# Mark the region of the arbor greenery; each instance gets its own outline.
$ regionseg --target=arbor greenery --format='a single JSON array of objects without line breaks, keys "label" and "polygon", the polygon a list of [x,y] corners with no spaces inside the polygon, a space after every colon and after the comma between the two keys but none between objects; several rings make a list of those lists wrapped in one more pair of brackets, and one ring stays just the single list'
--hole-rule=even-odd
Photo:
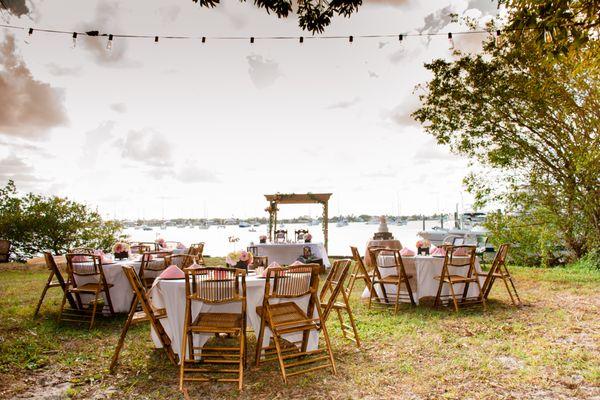
[{"label": "arbor greenery", "polygon": [[112,221],[103,221],[99,213],[91,209],[86,205],[68,199],[55,196],[43,196],[31,193],[22,196],[17,193],[16,187],[13,181],[9,181],[0,191],[0,238],[11,240],[13,253],[18,260],[30,257],[43,251],[50,251],[57,255],[76,247],[89,247],[106,250],[110,249],[122,227],[120,223]]},{"label": "arbor greenery", "polygon": [[[494,200],[504,204],[509,215],[502,221],[497,218],[492,226],[497,239],[506,235],[503,231],[519,222],[537,233],[537,243],[532,247],[530,236],[517,243],[525,253],[537,252],[538,263],[554,259],[563,244],[571,255],[578,258],[590,251],[600,248],[600,69],[597,56],[600,52],[598,40],[591,40],[582,46],[569,48],[556,57],[547,57],[546,51],[533,37],[527,38],[521,33],[506,34],[504,46],[497,46],[491,40],[485,44],[483,53],[476,55],[457,54],[454,61],[439,59],[425,65],[434,76],[425,86],[425,94],[421,95],[422,107],[412,114],[439,143],[448,144],[452,151],[468,156],[490,170],[487,183],[483,173],[468,178],[468,188],[475,193],[479,204]],[[546,252],[549,240],[555,247],[554,252]]]}]

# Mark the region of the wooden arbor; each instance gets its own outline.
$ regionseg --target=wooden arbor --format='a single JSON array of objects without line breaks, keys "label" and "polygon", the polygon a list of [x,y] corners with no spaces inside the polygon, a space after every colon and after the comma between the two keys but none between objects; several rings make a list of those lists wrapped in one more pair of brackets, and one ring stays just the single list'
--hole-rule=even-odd
[{"label": "wooden arbor", "polygon": [[285,194],[276,193],[278,194],[266,195],[265,196],[270,206],[265,209],[269,214],[269,240],[273,239],[272,235],[277,228],[277,213],[279,204],[321,204],[323,207],[322,226],[324,237],[324,245],[326,250],[328,251],[328,202],[332,194],[328,193]]}]

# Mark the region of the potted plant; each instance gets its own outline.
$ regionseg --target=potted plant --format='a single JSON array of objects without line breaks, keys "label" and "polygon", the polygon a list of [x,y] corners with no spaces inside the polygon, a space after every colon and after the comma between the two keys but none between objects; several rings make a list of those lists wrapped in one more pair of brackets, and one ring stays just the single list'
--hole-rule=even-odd
[{"label": "potted plant", "polygon": [[267,236],[265,235],[261,235],[259,238],[259,242],[262,244],[266,243],[267,239]]},{"label": "potted plant", "polygon": [[308,232],[305,236],[304,234],[304,242],[307,243],[311,243],[312,237],[313,236],[309,233]]},{"label": "potted plant", "polygon": [[230,266],[239,269],[247,270],[248,266],[252,265],[253,261],[253,257],[252,253],[245,251],[239,251],[235,252],[232,252],[227,255],[226,259],[226,263]]},{"label": "potted plant", "polygon": [[112,249],[115,259],[126,259],[129,257],[129,253],[130,247],[128,243],[124,242],[118,242],[113,245]]}]

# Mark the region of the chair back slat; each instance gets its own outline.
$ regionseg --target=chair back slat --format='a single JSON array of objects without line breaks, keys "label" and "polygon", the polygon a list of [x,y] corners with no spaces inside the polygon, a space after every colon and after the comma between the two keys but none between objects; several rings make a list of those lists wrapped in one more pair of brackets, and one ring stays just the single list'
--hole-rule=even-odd
[{"label": "chair back slat", "polygon": [[65,294],[71,308],[76,309],[77,307],[75,300],[71,294],[66,292],[67,286],[66,288],[66,283],[62,274],[53,256],[50,252],[44,252],[44,256],[46,265],[49,271],[51,272],[58,282],[61,288]]},{"label": "chair back slat", "polygon": [[267,271],[267,281],[265,287],[265,295],[268,298],[299,298],[311,293],[315,293],[318,286],[318,271],[320,267],[318,264],[302,264],[298,265],[285,267],[269,268]]},{"label": "chair back slat", "polygon": [[509,244],[502,244],[498,250],[487,275],[482,287],[483,292],[486,294],[488,293],[494,279],[494,275],[500,270],[502,266],[505,266],[507,254],[510,246]]},{"label": "chair back slat", "polygon": [[221,267],[191,267],[184,270],[186,282],[186,295],[188,299],[210,304],[223,303],[239,302],[243,301],[246,295],[245,271],[241,270]]},{"label": "chair back slat", "polygon": [[445,252],[444,260],[445,266],[459,267],[457,268],[464,267],[474,268],[474,264],[476,255],[476,247],[471,245],[461,245],[457,246],[451,245],[444,245],[443,248]]}]

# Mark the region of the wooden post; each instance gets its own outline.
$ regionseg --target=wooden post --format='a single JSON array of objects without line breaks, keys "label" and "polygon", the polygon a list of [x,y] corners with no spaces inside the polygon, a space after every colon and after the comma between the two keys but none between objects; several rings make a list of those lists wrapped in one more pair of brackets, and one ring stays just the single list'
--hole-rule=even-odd
[{"label": "wooden post", "polygon": [[324,243],[325,249],[328,254],[328,247],[328,202],[323,203],[323,223]]}]

